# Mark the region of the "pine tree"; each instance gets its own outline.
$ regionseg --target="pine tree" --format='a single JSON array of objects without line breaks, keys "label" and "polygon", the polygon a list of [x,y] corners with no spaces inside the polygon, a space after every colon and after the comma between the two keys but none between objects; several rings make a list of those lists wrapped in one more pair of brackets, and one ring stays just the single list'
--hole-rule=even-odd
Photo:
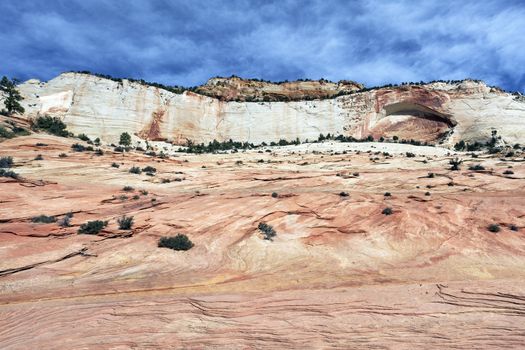
[{"label": "pine tree", "polygon": [[24,113],[24,108],[20,105],[19,101],[23,99],[19,92],[16,88],[16,84],[19,82],[15,79],[10,80],[5,76],[3,76],[0,82],[0,91],[4,100],[4,104],[7,110],[3,110],[7,115],[11,115],[14,113]]},{"label": "pine tree", "polygon": [[125,146],[129,146],[131,143],[131,136],[126,132],[125,132],[120,135],[120,139],[119,144]]}]

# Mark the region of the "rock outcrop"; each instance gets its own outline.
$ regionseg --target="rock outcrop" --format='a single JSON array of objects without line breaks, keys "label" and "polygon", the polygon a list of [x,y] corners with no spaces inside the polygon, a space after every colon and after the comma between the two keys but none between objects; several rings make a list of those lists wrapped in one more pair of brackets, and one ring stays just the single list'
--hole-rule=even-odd
[{"label": "rock outcrop", "polygon": [[326,98],[333,98],[340,94],[354,92],[361,90],[364,86],[356,82],[343,80],[336,83],[324,80],[303,80],[299,81],[274,83],[260,80],[249,80],[236,77],[228,78],[212,78],[204,85],[198,87],[194,90],[200,94],[217,98],[223,101],[254,102],[274,102],[301,101]]},{"label": "rock outcrop", "polygon": [[[360,92],[351,92],[361,86],[354,83],[302,82],[275,84],[235,79],[214,79],[196,90],[219,98],[211,97],[188,91],[178,95],[163,89],[124,80],[120,82],[80,73],[65,73],[46,83],[31,79],[20,86],[27,118],[48,114],[62,118],[71,131],[116,142],[120,133],[127,131],[142,139],[159,140],[183,144],[190,140],[198,143],[230,139],[255,143],[299,139],[303,141],[317,139],[320,133],[350,136],[362,138],[372,135],[376,137],[398,137],[423,141],[440,142],[449,147],[459,140],[482,140],[490,137],[492,130],[497,130],[502,139],[509,143],[525,143],[525,103],[513,95],[487,86],[483,83],[469,80],[454,84],[440,83],[383,88]],[[310,98],[326,96],[345,89],[349,94],[331,98],[285,102],[236,102],[229,99],[244,100],[266,96],[293,99],[303,96]]]}]

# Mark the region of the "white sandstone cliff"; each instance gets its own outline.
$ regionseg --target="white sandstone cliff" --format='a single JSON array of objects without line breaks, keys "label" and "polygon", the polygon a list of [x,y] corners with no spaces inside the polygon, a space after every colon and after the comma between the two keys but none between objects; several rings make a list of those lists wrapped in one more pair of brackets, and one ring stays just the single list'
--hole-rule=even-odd
[{"label": "white sandstone cliff", "polygon": [[190,92],[175,94],[165,90],[125,80],[118,82],[86,74],[74,73],[64,73],[46,83],[31,79],[19,86],[28,118],[46,114],[61,117],[73,133],[82,133],[108,141],[114,142],[122,132],[129,132],[143,139],[171,141],[177,143],[184,143],[188,140],[199,142],[219,141],[231,139],[256,143],[276,141],[280,139],[293,140],[317,139],[320,133],[341,134],[360,138],[368,135],[407,138],[435,141],[451,130],[445,141],[445,145],[451,145],[461,139],[468,140],[488,138],[494,128],[507,143],[525,143],[525,103],[511,95],[477,82],[467,81],[457,84],[434,83],[422,86],[406,86],[380,89],[321,100],[286,102],[226,102]]}]

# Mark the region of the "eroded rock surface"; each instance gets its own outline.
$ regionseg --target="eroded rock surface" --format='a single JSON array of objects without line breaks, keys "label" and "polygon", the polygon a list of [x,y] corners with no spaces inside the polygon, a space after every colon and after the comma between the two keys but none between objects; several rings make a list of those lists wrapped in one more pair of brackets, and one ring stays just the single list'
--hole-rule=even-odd
[{"label": "eroded rock surface", "polygon": [[[102,157],[90,152],[72,152],[70,145],[80,141],[38,134],[0,142],[0,155],[13,155],[19,180],[0,177],[0,349],[271,349],[294,348],[333,349],[365,348],[404,349],[474,348],[479,349],[520,348],[524,345],[525,273],[525,167],[521,150],[509,158],[455,154],[443,148],[380,143],[320,143],[227,154],[176,154],[165,160],[146,156],[139,152],[115,153],[108,147]],[[156,246],[160,236],[187,234],[196,245],[187,252],[178,252]],[[110,222],[99,235],[77,235],[79,224],[96,219]],[[30,222],[32,217],[44,214],[60,218],[72,211],[71,227]],[[257,227],[261,221],[273,226],[278,235],[271,241],[264,239]],[[130,174],[128,170],[133,166],[155,166],[156,176]],[[119,230],[116,219],[125,214],[136,220],[131,230]],[[457,156],[464,160],[460,171],[450,171],[449,160]],[[467,170],[472,164],[483,164],[484,171]],[[501,230],[495,234],[487,229],[490,224],[498,224]],[[393,209],[392,215],[381,214],[386,207]],[[44,160],[33,160],[40,153]],[[417,156],[407,159],[406,152]]]}]

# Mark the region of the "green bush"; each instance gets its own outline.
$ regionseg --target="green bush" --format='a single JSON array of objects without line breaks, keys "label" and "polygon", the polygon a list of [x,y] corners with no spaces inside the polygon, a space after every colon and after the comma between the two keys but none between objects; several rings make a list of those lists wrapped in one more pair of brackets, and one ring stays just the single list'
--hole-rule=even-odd
[{"label": "green bush", "polygon": [[73,216],[73,213],[71,212],[69,212],[58,222],[59,226],[64,227],[70,227],[71,225],[70,221]]},{"label": "green bush", "polygon": [[131,144],[131,136],[126,132],[125,132],[120,135],[120,137],[119,144],[125,146],[130,146]]},{"label": "green bush", "polygon": [[110,165],[114,168],[119,168],[120,166],[120,165],[114,162]]},{"label": "green bush", "polygon": [[85,141],[90,141],[90,138],[86,135],[82,133],[83,134],[80,134],[77,136],[80,140]]},{"label": "green bush", "polygon": [[141,171],[140,167],[133,166],[133,167],[129,169],[129,172],[135,174],[141,174],[142,171]]},{"label": "green bush", "polygon": [[471,167],[470,165],[469,170],[476,171],[482,171],[486,169],[482,166],[483,165],[477,164],[472,166]]},{"label": "green bush", "polygon": [[415,154],[410,152],[406,152],[406,157],[411,158],[415,157]]},{"label": "green bush", "polygon": [[79,234],[89,234],[94,235],[99,233],[103,228],[107,226],[108,222],[109,221],[94,220],[96,221],[88,221],[88,222],[81,225],[78,231]]},{"label": "green bush", "polygon": [[179,251],[181,250],[185,251],[191,249],[194,245],[191,241],[186,235],[182,234],[179,234],[174,237],[162,237],[160,238],[158,243],[158,247],[168,248]]},{"label": "green bush", "polygon": [[460,170],[460,166],[463,161],[458,158],[457,158],[449,160],[449,163],[451,166],[450,170],[456,171]]},{"label": "green bush", "polygon": [[123,216],[117,220],[119,225],[119,229],[124,230],[130,230],[133,224],[133,217],[126,217],[125,215]]},{"label": "green bush", "polygon": [[18,174],[12,171],[8,170],[7,170],[0,168],[0,177],[7,177],[15,179],[18,179]]},{"label": "green bush", "polygon": [[156,168],[155,168],[151,166],[147,166],[143,168],[142,169],[143,172],[153,173],[157,171]]},{"label": "green bush", "polygon": [[496,233],[500,231],[501,229],[499,225],[497,224],[491,224],[488,226],[488,230],[491,232]]},{"label": "green bush", "polygon": [[387,216],[393,214],[393,209],[389,207],[386,207],[388,208],[384,208],[382,211],[382,214],[387,215]]},{"label": "green bush", "polygon": [[76,143],[71,146],[71,149],[76,152],[82,152],[86,151],[86,147],[81,144],[77,143]]},{"label": "green bush", "polygon": [[124,186],[122,190],[128,192],[134,191],[134,188],[130,186]]},{"label": "green bush", "polygon": [[41,216],[34,217],[30,220],[34,223],[52,223],[56,222],[56,218],[53,216],[39,215]]},{"label": "green bush", "polygon": [[1,126],[0,127],[0,138],[4,138],[9,139],[14,137],[15,136],[14,133],[6,129],[5,127]]},{"label": "green bush", "polygon": [[258,226],[258,228],[264,235],[264,239],[267,240],[273,241],[273,239],[277,234],[273,227],[263,222],[260,222]]},{"label": "green bush", "polygon": [[11,168],[13,164],[13,158],[10,156],[6,156],[8,157],[0,157],[0,168]]},{"label": "green bush", "polygon": [[31,122],[34,129],[45,131],[49,133],[57,136],[66,137],[70,136],[70,133],[66,130],[66,126],[59,118],[47,116],[39,117]]}]

